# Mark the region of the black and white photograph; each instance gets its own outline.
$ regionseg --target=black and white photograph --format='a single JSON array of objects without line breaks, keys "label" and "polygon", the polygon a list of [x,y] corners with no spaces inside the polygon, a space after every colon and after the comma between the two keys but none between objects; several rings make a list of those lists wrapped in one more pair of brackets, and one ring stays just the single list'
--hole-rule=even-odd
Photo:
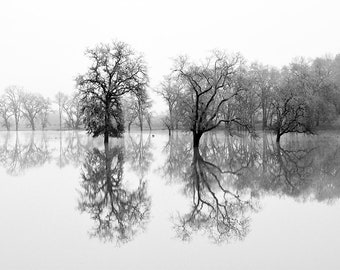
[{"label": "black and white photograph", "polygon": [[340,140],[340,2],[336,0],[99,0],[2,0],[0,4],[0,270],[325,270],[340,270]]}]

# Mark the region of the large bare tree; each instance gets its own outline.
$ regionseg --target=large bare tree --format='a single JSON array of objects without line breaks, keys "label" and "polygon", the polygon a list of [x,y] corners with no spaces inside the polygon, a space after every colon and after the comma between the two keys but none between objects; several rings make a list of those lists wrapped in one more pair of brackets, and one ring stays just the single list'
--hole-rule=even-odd
[{"label": "large bare tree", "polygon": [[236,97],[241,98],[241,93],[247,90],[243,76],[243,58],[239,55],[230,56],[220,51],[216,51],[200,65],[189,61],[188,58],[182,57],[177,59],[173,72],[180,81],[183,86],[186,95],[182,98],[181,113],[183,117],[183,123],[186,128],[193,132],[194,147],[198,147],[200,138],[203,134],[216,128],[222,123],[235,123],[249,128],[247,120],[238,115],[234,115],[224,119],[222,112],[228,105],[236,101]]},{"label": "large bare tree", "polygon": [[85,51],[91,62],[91,65],[87,72],[76,79],[78,88],[80,92],[82,100],[82,109],[84,116],[84,122],[86,130],[94,136],[104,135],[104,143],[108,143],[109,136],[121,136],[124,129],[124,124],[122,112],[122,103],[121,98],[127,93],[131,92],[137,94],[144,91],[148,81],[146,65],[142,56],[136,54],[126,43],[120,42],[113,42],[110,44],[101,44],[94,48]]}]

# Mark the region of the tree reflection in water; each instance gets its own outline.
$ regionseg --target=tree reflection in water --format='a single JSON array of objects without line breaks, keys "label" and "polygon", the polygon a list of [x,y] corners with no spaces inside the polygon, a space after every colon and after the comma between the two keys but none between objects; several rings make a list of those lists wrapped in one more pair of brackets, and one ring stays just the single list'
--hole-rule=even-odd
[{"label": "tree reflection in water", "polygon": [[6,170],[8,174],[13,175],[19,175],[25,172],[27,169],[35,167],[44,165],[46,162],[50,161],[52,157],[48,145],[47,139],[44,133],[42,135],[38,143],[36,140],[35,132],[31,132],[29,136],[27,141],[21,143],[18,133],[15,133],[15,139],[14,143],[9,143],[11,135],[7,133],[3,144],[0,148],[0,160],[1,164]]},{"label": "tree reflection in water", "polygon": [[165,173],[171,178],[175,178],[184,184],[185,194],[191,197],[191,209],[189,213],[178,215],[174,222],[177,235],[183,239],[190,239],[195,232],[201,231],[206,232],[216,243],[234,238],[243,239],[248,232],[251,213],[259,209],[259,202],[261,198],[269,195],[290,197],[300,201],[313,200],[331,202],[340,197],[340,146],[338,142],[330,140],[313,139],[307,140],[291,139],[282,147],[271,138],[264,135],[262,139],[255,140],[248,137],[233,137],[221,135],[210,134],[203,139],[200,149],[193,149],[191,153],[192,159],[191,164],[182,161],[177,156],[187,156],[189,143],[185,147],[180,140],[181,145],[177,145],[174,139],[170,137],[168,145],[169,151],[167,162],[163,168]]},{"label": "tree reflection in water", "polygon": [[185,189],[185,193],[192,195],[192,208],[188,214],[178,216],[179,221],[175,226],[178,236],[183,239],[189,239],[193,232],[200,230],[204,230],[215,242],[219,242],[233,238],[243,239],[248,231],[249,219],[246,214],[251,210],[256,208],[251,196],[246,196],[233,189],[228,183],[229,179],[235,172],[229,171],[224,171],[213,163],[204,159],[200,153],[198,148],[194,148],[193,158],[188,179],[186,179]]},{"label": "tree reflection in water", "polygon": [[88,150],[93,147],[93,140],[91,137],[82,134],[78,131],[70,131],[66,132],[59,132],[59,157],[57,160],[57,165],[61,168],[71,163],[73,166],[77,167],[81,165]]},{"label": "tree reflection in water", "polygon": [[170,181],[178,179],[182,177],[185,173],[187,169],[190,165],[192,158],[192,140],[191,136],[186,136],[182,133],[177,131],[171,134],[168,141],[163,150],[163,153],[167,153],[167,158],[162,168],[163,174],[168,177]]},{"label": "tree reflection in water", "polygon": [[142,179],[139,182],[138,186],[135,190],[131,190],[124,185],[123,178],[124,172],[123,168],[124,162],[124,147],[121,145],[110,146],[106,145],[104,151],[95,148],[87,153],[86,159],[83,165],[82,180],[80,194],[80,198],[78,204],[80,211],[89,213],[95,224],[90,235],[97,237],[104,241],[115,241],[118,243],[126,242],[132,239],[139,230],[144,228],[145,223],[148,221],[149,217],[151,202],[150,198],[147,194],[146,182]]},{"label": "tree reflection in water", "polygon": [[340,195],[340,180],[339,176],[340,166],[340,146],[338,142],[333,140],[328,140],[317,139],[298,141],[300,140],[290,140],[282,147],[273,141],[272,137],[263,136],[262,151],[258,145],[257,150],[258,155],[257,166],[251,166],[244,173],[239,175],[238,189],[249,188],[262,196],[270,195],[291,197],[297,200],[302,201],[313,200],[330,202],[334,199],[338,199]]},{"label": "tree reflection in water", "polygon": [[140,177],[144,177],[146,172],[148,171],[151,164],[153,158],[151,148],[152,147],[150,134],[144,139],[143,133],[136,134],[135,133],[133,137],[129,132],[126,139],[126,150],[125,148],[126,156],[126,160],[129,164],[132,170],[137,173]]}]

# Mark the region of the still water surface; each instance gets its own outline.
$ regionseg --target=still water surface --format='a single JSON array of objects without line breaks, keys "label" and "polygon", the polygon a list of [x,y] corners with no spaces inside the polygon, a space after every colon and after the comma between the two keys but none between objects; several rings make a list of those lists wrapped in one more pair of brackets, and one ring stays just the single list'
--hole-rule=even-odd
[{"label": "still water surface", "polygon": [[27,132],[11,133],[1,132],[0,137],[0,269],[223,269],[340,269],[340,201],[340,136],[334,133],[323,133],[317,136],[292,135],[286,137],[279,148],[272,136],[261,134],[256,140],[246,136],[227,136],[223,133],[212,133],[202,138],[200,149],[192,149],[190,134],[178,133],[170,137],[163,132],[126,134],[124,138],[111,140],[109,147],[104,147],[102,140],[93,139],[82,132]]}]

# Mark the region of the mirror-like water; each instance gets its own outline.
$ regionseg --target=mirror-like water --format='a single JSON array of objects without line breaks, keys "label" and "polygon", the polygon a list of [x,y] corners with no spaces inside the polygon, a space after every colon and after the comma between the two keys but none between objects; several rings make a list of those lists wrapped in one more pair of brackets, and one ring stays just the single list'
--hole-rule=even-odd
[{"label": "mirror-like water", "polygon": [[333,133],[323,133],[317,136],[292,135],[285,138],[279,147],[271,135],[260,134],[259,138],[253,139],[247,136],[226,136],[222,131],[203,136],[199,149],[192,149],[191,136],[185,133],[175,133],[170,137],[164,132],[125,134],[123,139],[113,139],[105,148],[101,139],[92,139],[82,132],[27,132],[11,133],[1,132],[0,137],[0,269],[257,269],[340,269],[340,260],[337,253],[340,248],[340,201],[340,136]]}]

